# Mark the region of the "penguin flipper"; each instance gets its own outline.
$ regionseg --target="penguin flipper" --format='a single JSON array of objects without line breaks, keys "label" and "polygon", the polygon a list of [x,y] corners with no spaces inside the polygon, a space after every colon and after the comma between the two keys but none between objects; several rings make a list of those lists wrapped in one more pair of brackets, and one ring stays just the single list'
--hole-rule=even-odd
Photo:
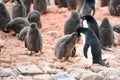
[{"label": "penguin flipper", "polygon": [[92,7],[93,11],[92,16],[94,16],[95,12],[95,7],[93,5],[93,9]]},{"label": "penguin flipper", "polygon": [[25,36],[25,48],[27,48],[27,38]]},{"label": "penguin flipper", "polygon": [[84,48],[84,55],[87,59],[88,57],[87,56],[87,52],[90,45],[91,44],[85,43]]}]

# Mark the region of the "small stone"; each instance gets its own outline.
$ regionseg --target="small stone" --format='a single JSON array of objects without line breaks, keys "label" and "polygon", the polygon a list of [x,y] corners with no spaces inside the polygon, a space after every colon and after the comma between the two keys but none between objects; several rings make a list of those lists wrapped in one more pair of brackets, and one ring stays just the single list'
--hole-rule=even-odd
[{"label": "small stone", "polygon": [[[59,72],[60,72],[60,70],[55,68],[56,67],[51,67],[50,63],[42,61],[39,62],[39,67],[40,67],[44,74],[55,74]],[[43,66],[44,66],[44,67],[43,68]]]},{"label": "small stone", "polygon": [[60,72],[56,75],[58,79],[59,78],[63,78],[61,79],[65,78],[69,78],[69,74],[66,72]]},{"label": "small stone", "polygon": [[120,75],[119,77],[117,76],[110,76],[105,80],[119,80],[120,79]]},{"label": "small stone", "polygon": [[50,78],[49,76],[47,80],[57,80],[57,79],[56,75],[51,75]]},{"label": "small stone", "polygon": [[81,79],[79,80],[104,80],[104,77],[98,74],[94,73],[88,73],[90,74],[83,75]]},{"label": "small stone", "polygon": [[10,76],[8,77],[4,77],[4,80],[18,80],[14,77]]},{"label": "small stone", "polygon": [[74,69],[74,70],[70,72],[70,76],[73,77],[78,80],[82,77],[82,74],[87,70],[83,69]]},{"label": "small stone", "polygon": [[43,73],[42,70],[41,70],[35,65],[31,65],[27,66],[18,66],[17,68],[21,73],[22,74],[29,74],[27,75],[36,74]]},{"label": "small stone", "polygon": [[67,72],[59,72],[58,74],[50,76],[48,79],[49,80],[75,80],[72,76],[71,78]]},{"label": "small stone", "polygon": [[100,66],[102,65],[93,64],[95,65],[91,66],[91,71],[95,72],[96,73],[97,73],[106,69],[108,67]]},{"label": "small stone", "polygon": [[31,76],[27,76],[19,75],[17,78],[17,80],[33,80]]},{"label": "small stone", "polygon": [[47,34],[52,36],[56,38],[60,37],[61,36],[59,32],[57,31],[48,31]]},{"label": "small stone", "polygon": [[32,77],[28,76],[24,77],[20,80],[33,80]]},{"label": "small stone", "polygon": [[33,76],[33,80],[47,80],[49,78],[49,74],[39,74],[41,75],[37,75]]},{"label": "small stone", "polygon": [[0,51],[1,53],[1,49],[4,45],[4,41],[0,39]]},{"label": "small stone", "polygon": [[115,38],[114,43],[116,44],[120,44],[120,34],[114,31],[114,36]]}]

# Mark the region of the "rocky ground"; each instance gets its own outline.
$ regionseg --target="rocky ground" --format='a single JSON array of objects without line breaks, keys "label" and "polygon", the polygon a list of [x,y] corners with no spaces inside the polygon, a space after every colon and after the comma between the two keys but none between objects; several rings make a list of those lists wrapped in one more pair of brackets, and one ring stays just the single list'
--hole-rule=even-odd
[{"label": "rocky ground", "polygon": [[[54,46],[56,41],[62,36],[63,36],[63,31],[64,23],[69,16],[71,11],[69,11],[65,8],[56,8],[58,7],[54,5],[53,0],[51,0],[51,6],[48,6],[48,13],[44,15],[41,15],[42,24],[43,24],[41,31],[43,36],[43,45],[44,43],[43,52],[45,54],[40,55],[36,55],[30,56],[26,54],[30,53],[24,46],[24,42],[19,41],[16,37],[12,35],[12,31],[11,33],[2,33],[4,32],[0,31],[0,38],[3,42],[0,41],[2,43],[4,43],[0,53],[0,80],[48,80],[74,80],[119,80],[120,78],[120,47],[119,45],[111,48],[111,49],[113,52],[102,51],[102,56],[105,62],[108,66],[111,66],[109,68],[103,67],[99,65],[94,65],[88,70],[84,69],[87,64],[87,59],[83,56],[82,45],[82,41],[77,44],[77,54],[76,52],[77,57],[70,58],[70,59],[73,63],[67,61],[63,62],[60,62],[54,55]],[[111,24],[111,25],[120,24],[120,17],[116,16],[111,16],[108,11],[108,7],[100,7],[99,2],[98,0],[96,7],[96,11],[95,16],[94,16],[100,26],[102,20],[104,17],[108,17]],[[6,6],[10,13],[12,8],[10,3],[8,2],[6,5]],[[60,71],[64,71],[64,73],[62,72]]]}]

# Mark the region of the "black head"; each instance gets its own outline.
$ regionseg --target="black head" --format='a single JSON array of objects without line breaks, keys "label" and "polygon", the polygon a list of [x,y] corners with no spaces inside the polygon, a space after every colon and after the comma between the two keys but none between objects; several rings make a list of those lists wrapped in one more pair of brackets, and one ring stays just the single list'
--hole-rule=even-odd
[{"label": "black head", "polygon": [[89,21],[94,20],[93,16],[89,15],[87,15],[80,17],[82,20],[86,20]]},{"label": "black head", "polygon": [[5,7],[4,3],[0,3],[0,11],[4,9],[5,9]]},{"label": "black head", "polygon": [[19,3],[18,4],[22,5],[21,4],[22,1],[21,0],[15,0]]},{"label": "black head", "polygon": [[34,30],[38,29],[37,28],[37,24],[33,22],[33,23],[30,24],[30,27]]},{"label": "black head", "polygon": [[104,24],[108,24],[109,22],[108,18],[105,17],[102,22]]},{"label": "black head", "polygon": [[76,29],[77,35],[78,36],[80,36],[80,33],[84,33],[83,34],[88,30],[88,28],[80,27]]}]

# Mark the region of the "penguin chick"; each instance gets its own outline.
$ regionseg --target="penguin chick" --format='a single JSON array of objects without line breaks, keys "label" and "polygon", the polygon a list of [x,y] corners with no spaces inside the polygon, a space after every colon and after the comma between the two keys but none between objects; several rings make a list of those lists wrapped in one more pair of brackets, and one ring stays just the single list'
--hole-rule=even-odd
[{"label": "penguin chick", "polygon": [[28,27],[24,27],[17,35],[18,40],[24,41],[28,31],[28,28],[31,26],[26,26]]},{"label": "penguin chick", "polygon": [[10,20],[11,22],[11,18],[9,13],[4,3],[0,3],[0,30],[4,31],[5,27]]},{"label": "penguin chick", "polygon": [[32,52],[31,53],[30,55],[34,54],[33,53],[33,52],[38,53],[39,51],[42,52],[43,42],[43,40],[41,32],[39,30],[39,28],[38,28],[36,23],[31,23],[30,28],[29,26],[28,30],[25,40],[25,47]]},{"label": "penguin chick", "polygon": [[12,0],[13,7],[12,10],[12,17],[13,19],[17,17],[26,17],[27,14],[25,5],[23,3],[21,0]]},{"label": "penguin chick", "polygon": [[109,22],[108,18],[104,18],[100,26],[100,30],[99,28],[100,34],[100,40],[101,44],[105,47],[110,47],[108,48],[112,47],[113,43],[114,45],[114,35],[113,30],[110,23]]},{"label": "penguin chick", "polygon": [[88,63],[89,63],[88,67],[92,66],[93,63],[97,63],[103,65],[101,66],[106,66],[102,59],[101,54],[101,45],[98,39],[95,34],[92,30],[88,28],[81,27],[76,30],[79,37],[81,34],[82,38],[84,47],[83,48],[84,55],[87,59],[88,57]]},{"label": "penguin chick", "polygon": [[77,12],[76,11],[72,11],[70,16],[66,21],[64,25],[64,35],[74,33],[72,32],[76,32],[74,31],[79,27],[80,23],[79,16]]},{"label": "penguin chick", "polygon": [[28,17],[27,15],[28,20],[31,24],[33,22],[37,23],[38,27],[38,28],[42,28],[41,16],[39,11],[35,10],[34,10],[30,12],[29,11]]},{"label": "penguin chick", "polygon": [[16,34],[20,32],[22,28],[23,28],[30,25],[30,24],[25,18],[17,17],[19,18],[15,18],[9,22],[6,26],[4,31],[7,32],[14,31],[15,33],[13,34]]},{"label": "penguin chick", "polygon": [[115,25],[113,27],[113,31],[114,31],[120,34],[120,24]]},{"label": "penguin chick", "polygon": [[72,55],[72,52],[75,46],[77,40],[77,36],[75,32],[72,33],[67,35],[65,35],[58,40],[55,45],[55,52],[54,53],[57,58],[60,59],[64,58],[68,60],[69,62],[68,58]]}]

